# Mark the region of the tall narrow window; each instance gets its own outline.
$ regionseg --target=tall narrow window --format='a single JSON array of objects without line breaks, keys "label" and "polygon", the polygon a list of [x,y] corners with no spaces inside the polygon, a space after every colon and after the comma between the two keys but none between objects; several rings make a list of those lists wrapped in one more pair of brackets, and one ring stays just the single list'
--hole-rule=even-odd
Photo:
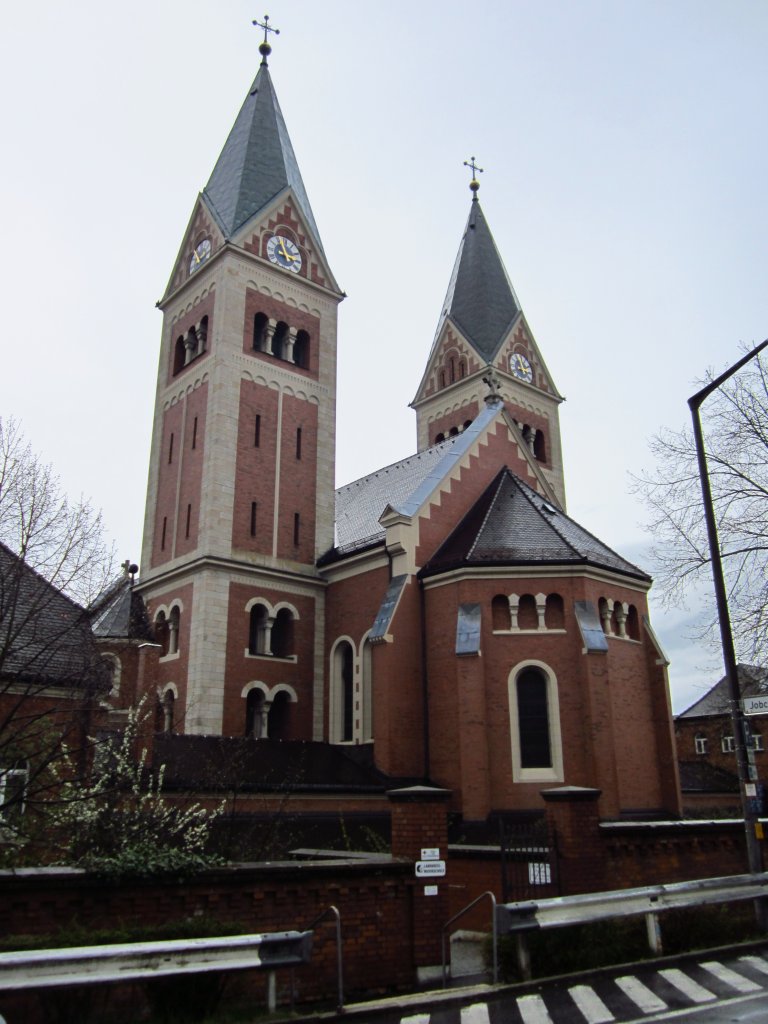
[{"label": "tall narrow window", "polygon": [[296,433],[296,459],[299,460],[301,459],[302,451],[302,428],[298,427]]},{"label": "tall narrow window", "polygon": [[294,546],[298,546],[300,537],[300,516],[298,512],[294,514],[293,538],[293,542]]},{"label": "tall narrow window", "polygon": [[250,535],[255,538],[256,535],[257,513],[257,502],[251,502],[250,529]]},{"label": "tall narrow window", "polygon": [[259,413],[255,416],[254,439],[254,447],[259,447],[260,445],[261,421],[261,417]]},{"label": "tall narrow window", "polygon": [[169,444],[168,463],[171,464],[173,459],[174,438],[174,434],[172,432],[170,435]]},{"label": "tall narrow window", "polygon": [[338,743],[353,742],[354,738],[354,657],[352,645],[347,641],[342,641],[335,649],[333,657],[333,685],[334,689],[331,725],[331,741]]},{"label": "tall narrow window", "polygon": [[517,701],[521,768],[547,768],[552,766],[547,695],[547,683],[542,673],[536,669],[525,669],[517,679]]},{"label": "tall narrow window", "polygon": [[186,516],[185,537],[189,538],[190,534],[191,518],[191,504],[188,504],[187,507]]},{"label": "tall narrow window", "polygon": [[196,448],[197,433],[198,425],[198,417],[195,415],[193,423],[192,446],[191,444],[192,450]]},{"label": "tall narrow window", "polygon": [[165,550],[166,539],[167,525],[167,517],[163,517],[163,521],[161,537],[161,550]]}]

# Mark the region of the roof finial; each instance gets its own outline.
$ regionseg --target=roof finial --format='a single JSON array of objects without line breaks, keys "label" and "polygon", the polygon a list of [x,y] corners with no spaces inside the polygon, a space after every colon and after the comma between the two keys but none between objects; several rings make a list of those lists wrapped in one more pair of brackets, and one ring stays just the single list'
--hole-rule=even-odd
[{"label": "roof finial", "polygon": [[495,405],[503,402],[500,390],[501,385],[499,379],[489,364],[486,373],[482,379],[490,391],[484,397],[484,401],[489,405]]},{"label": "roof finial", "polygon": [[480,185],[477,175],[479,173],[483,173],[483,169],[476,164],[474,156],[472,156],[469,162],[464,160],[464,166],[469,167],[472,173],[472,179],[470,182],[469,187],[473,194],[473,202],[477,200],[477,195]]},{"label": "roof finial", "polygon": [[269,16],[265,14],[263,23],[253,19],[253,25],[264,29],[264,38],[262,42],[259,46],[259,51],[262,56],[262,65],[267,66],[267,58],[272,51],[272,49],[268,41],[268,33],[272,32],[276,34],[280,34],[280,30],[269,26]]}]

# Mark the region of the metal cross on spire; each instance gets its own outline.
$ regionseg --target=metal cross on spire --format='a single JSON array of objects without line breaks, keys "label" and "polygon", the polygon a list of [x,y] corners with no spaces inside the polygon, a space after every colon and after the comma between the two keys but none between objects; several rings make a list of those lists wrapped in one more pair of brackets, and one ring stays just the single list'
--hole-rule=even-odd
[{"label": "metal cross on spire", "polygon": [[269,16],[265,13],[263,23],[253,19],[252,24],[264,30],[264,38],[262,42],[259,46],[259,51],[262,55],[262,64],[267,66],[267,58],[272,51],[271,46],[268,41],[268,33],[280,34],[280,30],[272,27],[268,24],[269,20]]},{"label": "metal cross on spire", "polygon": [[470,189],[473,193],[473,201],[477,199],[477,191],[479,190],[480,184],[476,174],[483,173],[483,169],[476,164],[474,155],[472,156],[469,161],[464,161],[464,166],[470,168],[472,173],[472,179],[469,186]]}]

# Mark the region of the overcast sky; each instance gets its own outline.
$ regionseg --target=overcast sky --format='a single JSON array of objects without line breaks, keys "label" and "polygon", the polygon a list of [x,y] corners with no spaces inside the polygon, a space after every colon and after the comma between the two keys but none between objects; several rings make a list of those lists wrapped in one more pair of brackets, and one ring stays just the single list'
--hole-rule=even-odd
[{"label": "overcast sky", "polygon": [[[650,572],[642,505],[630,494],[628,473],[650,464],[646,440],[659,426],[687,423],[687,399],[708,367],[722,370],[767,335],[768,4],[763,0],[476,0],[387,0],[274,0],[269,19],[280,31],[269,66],[327,254],[346,299],[339,313],[338,484],[346,482],[415,451],[415,415],[409,408],[425,365],[471,199],[463,161],[474,154],[482,167],[480,201],[537,342],[566,402],[560,410],[569,514]],[[124,557],[138,561],[161,320],[154,306],[166,285],[188,219],[257,69],[259,34],[250,21],[265,12],[242,0],[135,0],[129,5],[92,0],[8,4],[0,36],[3,346],[0,415],[18,417],[35,449],[55,465],[68,492],[92,497]],[[720,660],[685,641],[685,612],[666,613],[655,603],[654,624],[671,658],[674,705],[682,710],[720,675]]]}]

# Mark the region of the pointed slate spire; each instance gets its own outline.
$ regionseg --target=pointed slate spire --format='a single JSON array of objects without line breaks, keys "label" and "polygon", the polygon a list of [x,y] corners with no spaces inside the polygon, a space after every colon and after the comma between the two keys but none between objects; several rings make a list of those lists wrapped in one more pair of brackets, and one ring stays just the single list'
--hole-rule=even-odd
[{"label": "pointed slate spire", "polygon": [[316,243],[320,245],[320,238],[284,120],[276,97],[265,59],[245,100],[203,193],[226,238],[230,238],[237,230],[287,188],[292,190],[304,219],[311,229]]},{"label": "pointed slate spire", "polygon": [[452,320],[488,364],[492,361],[515,319],[520,315],[521,308],[486,221],[476,195],[477,190],[473,188],[473,198],[469,216],[454,267],[436,334],[436,340],[447,317]]}]

